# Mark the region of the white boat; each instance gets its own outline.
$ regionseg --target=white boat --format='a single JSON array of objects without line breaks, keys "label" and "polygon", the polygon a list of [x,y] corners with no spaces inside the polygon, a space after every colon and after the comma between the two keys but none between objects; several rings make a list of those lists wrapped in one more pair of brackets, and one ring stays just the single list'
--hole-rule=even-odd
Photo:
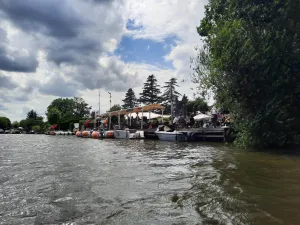
[{"label": "white boat", "polygon": [[124,129],[126,130],[114,130],[114,137],[117,139],[140,139],[144,138],[144,131],[135,131],[134,133],[134,130]]},{"label": "white boat", "polygon": [[181,132],[174,130],[176,131],[171,132],[163,131],[157,131],[154,133],[158,136],[159,140],[164,141],[186,141],[186,135],[185,135]]}]

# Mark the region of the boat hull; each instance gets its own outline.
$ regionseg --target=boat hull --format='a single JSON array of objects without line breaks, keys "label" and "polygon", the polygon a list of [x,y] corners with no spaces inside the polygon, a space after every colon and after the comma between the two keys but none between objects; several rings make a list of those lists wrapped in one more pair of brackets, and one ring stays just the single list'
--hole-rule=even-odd
[{"label": "boat hull", "polygon": [[158,137],[160,141],[186,141],[186,138],[184,134],[180,132],[177,131],[173,132],[158,131],[154,133],[158,136]]},{"label": "boat hull", "polygon": [[144,132],[142,131],[137,131],[133,133],[129,131],[131,130],[114,130],[114,137],[117,139],[140,139],[144,138]]}]

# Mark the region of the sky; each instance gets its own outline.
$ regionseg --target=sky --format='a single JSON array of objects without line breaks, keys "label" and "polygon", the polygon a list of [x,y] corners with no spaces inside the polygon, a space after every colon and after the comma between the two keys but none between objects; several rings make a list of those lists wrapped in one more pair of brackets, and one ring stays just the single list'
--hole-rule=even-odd
[{"label": "sky", "polygon": [[190,78],[191,71],[190,64],[190,58],[196,55],[195,47],[201,45],[201,41],[196,29],[204,15],[204,9],[208,0],[65,0],[0,0],[0,116],[6,116],[12,121],[24,119],[30,109],[36,110],[39,115],[44,116],[48,105],[56,98],[80,96],[94,109],[98,111],[98,91],[100,87],[100,111],[104,112],[109,109],[109,92],[111,92],[112,104],[121,104],[127,90],[131,87],[138,97],[148,76],[154,73],[160,86],[172,78],[177,78],[180,86],[177,90],[192,99],[195,87]]}]

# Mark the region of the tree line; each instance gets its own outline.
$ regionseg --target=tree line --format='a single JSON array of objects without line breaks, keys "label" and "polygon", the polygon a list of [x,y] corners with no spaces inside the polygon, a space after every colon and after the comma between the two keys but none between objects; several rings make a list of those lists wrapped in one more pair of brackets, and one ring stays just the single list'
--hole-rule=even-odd
[{"label": "tree line", "polygon": [[90,112],[91,108],[85,101],[85,100],[79,97],[75,97],[73,98],[58,98],[52,101],[48,107],[45,113],[47,117],[47,121],[44,121],[42,116],[39,116],[35,110],[30,110],[27,114],[26,118],[19,121],[15,121],[11,123],[10,119],[6,117],[0,117],[0,129],[6,129],[17,128],[21,127],[28,132],[32,130],[36,132],[44,132],[49,126],[54,124],[58,124],[60,129],[66,130],[69,129],[73,129],[72,125],[75,123],[84,123],[87,119],[91,117]]},{"label": "tree line", "polygon": [[[47,119],[45,122],[43,117],[37,114],[36,110],[31,110],[27,113],[26,118],[19,121],[11,122],[9,118],[5,117],[0,117],[0,128],[3,129],[17,128],[21,127],[26,131],[44,132],[48,127],[54,124],[58,124],[58,128],[64,130],[73,129],[73,123],[80,123],[81,126],[86,120],[95,118],[95,111],[91,111],[91,107],[87,104],[83,98],[77,97],[71,98],[58,98],[53,100],[49,105],[45,113]],[[129,88],[125,95],[122,107],[118,104],[113,105],[108,111],[118,111],[118,110],[136,107],[140,104],[154,104],[159,103],[165,106],[164,114],[171,114],[171,103],[173,100],[174,107],[177,114],[182,113],[184,116],[186,112],[194,112],[199,110],[203,112],[207,111],[209,107],[204,99],[199,97],[193,100],[189,100],[186,95],[181,95],[176,89],[178,86],[176,78],[172,78],[161,87],[161,86],[157,84],[157,80],[153,74],[148,76],[139,98],[136,97],[132,88]],[[162,93],[161,90],[165,90]]]},{"label": "tree line", "polygon": [[203,112],[207,111],[209,107],[208,107],[207,103],[204,99],[199,97],[194,100],[189,100],[185,94],[183,95],[179,93],[176,89],[179,86],[176,78],[172,78],[161,86],[157,82],[157,78],[153,75],[149,75],[146,81],[143,86],[142,92],[139,94],[139,98],[136,97],[135,93],[132,88],[129,88],[125,95],[122,106],[118,105],[114,105],[111,110],[114,111],[119,110],[122,108],[132,108],[140,105],[138,104],[145,104],[145,105],[161,103],[165,108],[164,113],[169,114],[171,113],[171,106],[172,102],[176,113],[180,113],[180,111],[186,109],[185,111],[192,112],[199,110]]},{"label": "tree line", "polygon": [[300,56],[300,22],[299,18],[300,4],[299,0],[293,1],[245,1],[241,2],[234,0],[225,1],[221,0],[209,0],[205,12],[205,16],[197,29],[199,34],[204,42],[204,46],[200,49],[197,57],[192,60],[195,81],[203,91],[214,93],[217,106],[229,109],[233,116],[235,127],[238,132],[237,144],[242,147],[275,148],[291,147],[300,145]]}]

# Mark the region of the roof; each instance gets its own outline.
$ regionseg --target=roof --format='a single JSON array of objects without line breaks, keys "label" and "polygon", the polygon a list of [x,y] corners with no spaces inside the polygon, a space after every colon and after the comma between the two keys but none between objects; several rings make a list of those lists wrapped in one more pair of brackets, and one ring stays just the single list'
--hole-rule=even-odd
[{"label": "roof", "polygon": [[152,104],[150,105],[149,105],[138,107],[133,108],[129,109],[125,109],[118,111],[109,112],[99,115],[100,117],[109,116],[116,116],[120,114],[121,115],[126,115],[130,113],[131,112],[136,112],[134,113],[141,112],[146,112],[154,110],[164,110],[165,107],[159,104]]}]

